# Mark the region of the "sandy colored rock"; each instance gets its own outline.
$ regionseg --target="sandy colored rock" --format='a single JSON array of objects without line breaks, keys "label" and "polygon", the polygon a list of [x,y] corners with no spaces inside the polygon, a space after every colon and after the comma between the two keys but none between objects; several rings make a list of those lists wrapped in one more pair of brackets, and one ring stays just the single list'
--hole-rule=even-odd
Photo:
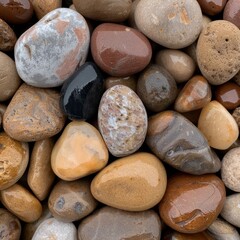
[{"label": "sandy colored rock", "polygon": [[33,222],[40,218],[40,217],[42,213],[42,207],[40,202],[27,190],[23,187],[18,184],[15,184],[9,188],[1,191],[0,194],[1,201],[4,206],[21,220],[25,222]]},{"label": "sandy colored rock", "polygon": [[53,139],[48,138],[46,139],[35,142],[32,152],[29,167],[27,178],[27,181],[29,186],[37,198],[42,201],[43,200],[47,197],[50,191],[50,189],[55,178],[55,175],[51,167],[51,154],[54,144],[54,143]]},{"label": "sandy colored rock", "polygon": [[32,141],[36,141],[44,139],[55,135],[61,131],[65,123],[65,117],[61,111],[59,102],[60,96],[56,90],[36,88],[25,84],[22,84],[12,99],[8,106],[3,118],[3,125],[4,129],[8,135],[17,140],[27,142]]},{"label": "sandy colored rock", "polygon": [[238,126],[236,122],[229,112],[218,102],[214,100],[207,104],[202,110],[199,118],[198,125],[199,130],[203,133],[211,147],[221,150],[224,150],[228,148],[235,142],[238,137],[239,133]]},{"label": "sandy colored rock", "polygon": [[91,184],[91,191],[95,199],[109,206],[128,211],[141,211],[149,209],[159,203],[165,193],[167,181],[166,176],[166,171],[160,160],[152,154],[140,152],[142,153],[136,153],[126,157],[116,160],[103,169],[99,174],[95,176]]}]

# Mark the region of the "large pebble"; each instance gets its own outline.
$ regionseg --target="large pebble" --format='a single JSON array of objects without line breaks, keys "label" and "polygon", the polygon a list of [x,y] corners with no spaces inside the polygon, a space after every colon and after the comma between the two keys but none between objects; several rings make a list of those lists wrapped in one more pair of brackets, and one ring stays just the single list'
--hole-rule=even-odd
[{"label": "large pebble", "polygon": [[168,186],[165,194],[160,204],[159,208],[161,219],[170,227],[180,232],[187,233],[195,233],[200,232],[208,228],[221,212],[226,196],[225,188],[223,182],[215,175],[211,174],[199,176],[195,176],[186,174],[179,174],[171,177],[168,182]]},{"label": "large pebble", "polygon": [[166,171],[160,160],[152,154],[148,153],[144,153],[140,152],[117,160],[106,167],[94,178],[91,184],[91,191],[94,197],[99,201],[109,206],[129,211],[141,211],[149,209],[156,205],[162,198],[165,192],[167,182],[166,175]]},{"label": "large pebble", "polygon": [[209,147],[207,141],[198,129],[189,121],[184,117],[178,113],[173,111],[165,111],[153,116],[149,120],[149,126],[146,141],[151,150],[162,160],[177,169],[181,171],[193,174],[199,175],[209,173],[213,173],[219,171],[221,166],[220,160],[218,158],[212,151]]},{"label": "large pebble", "polygon": [[152,210],[140,212],[129,212],[109,207],[103,207],[96,212],[90,216],[84,219],[80,224],[78,228],[78,235],[79,239],[84,240],[102,239],[107,240],[121,240],[125,239],[148,240],[159,240],[161,236],[161,223],[158,215]]},{"label": "large pebble", "polygon": [[78,179],[96,172],[102,169],[107,164],[108,160],[108,151],[106,146],[98,130],[87,122],[79,121],[73,121],[66,126],[62,134],[56,143],[53,149],[51,157],[51,162],[52,168],[55,174],[60,178],[64,180],[70,181]]},{"label": "large pebble", "polygon": [[218,102],[214,100],[207,104],[202,110],[199,119],[198,123],[198,127],[203,134],[206,138],[210,146],[217,149],[224,150],[228,148],[237,140],[239,133],[238,126],[236,122],[229,112]]},{"label": "large pebble", "polygon": [[189,0],[185,1],[177,0],[141,0],[137,5],[135,12],[135,19],[137,27],[148,37],[152,40],[161,45],[168,48],[179,49],[188,46],[194,42],[197,38],[202,28],[202,13],[199,5],[196,0]]},{"label": "large pebble", "polygon": [[15,94],[8,106],[3,118],[3,126],[7,134],[13,138],[19,141],[25,141],[25,142],[42,140],[55,135],[61,131],[65,123],[65,118],[60,108],[60,102],[59,104],[60,96],[56,90],[36,88],[25,84],[22,84]]},{"label": "large pebble", "polygon": [[100,131],[105,141],[108,148],[112,155],[119,157],[125,156],[135,152],[139,149],[144,142],[147,130],[147,114],[145,108],[143,104],[139,98],[136,93],[129,88],[125,86],[121,85],[116,85],[106,91],[102,97],[99,107],[98,116],[98,123]]},{"label": "large pebble", "polygon": [[60,8],[50,12],[46,15],[38,22],[21,35],[15,46],[15,58],[17,70],[20,76],[27,84],[39,87],[54,87],[62,85],[65,80],[72,75],[78,65],[85,62],[88,50],[90,39],[88,26],[84,18],[78,12],[65,8]]},{"label": "large pebble", "polygon": [[240,69],[240,30],[233,24],[227,21],[223,20],[217,20],[211,22],[204,28],[199,37],[197,45],[197,57],[198,65],[203,75],[211,84],[215,85],[219,85],[224,83],[230,80],[233,76],[237,74]]}]

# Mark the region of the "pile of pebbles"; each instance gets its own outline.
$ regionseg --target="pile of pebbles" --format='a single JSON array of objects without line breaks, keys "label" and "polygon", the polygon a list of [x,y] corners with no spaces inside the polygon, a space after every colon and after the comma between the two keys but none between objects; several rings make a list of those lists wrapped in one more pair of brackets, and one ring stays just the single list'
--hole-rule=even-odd
[{"label": "pile of pebbles", "polygon": [[11,240],[31,240],[51,239],[64,240],[189,240],[240,240],[240,143],[239,139],[240,109],[240,0],[75,0],[71,1],[61,0],[0,0],[0,239]]}]

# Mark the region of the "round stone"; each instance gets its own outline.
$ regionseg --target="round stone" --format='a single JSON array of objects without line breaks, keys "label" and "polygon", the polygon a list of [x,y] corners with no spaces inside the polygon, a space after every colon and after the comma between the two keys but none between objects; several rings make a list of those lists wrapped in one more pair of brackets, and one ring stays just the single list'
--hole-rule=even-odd
[{"label": "round stone", "polygon": [[137,5],[135,12],[135,21],[138,28],[142,32],[149,38],[155,42],[167,48],[177,49],[186,47],[193,43],[197,38],[202,28],[202,13],[199,5],[196,0],[188,0],[184,1],[178,0],[141,0]]},{"label": "round stone", "polygon": [[198,125],[199,130],[203,133],[211,147],[221,150],[224,150],[228,148],[237,140],[239,133],[238,125],[234,119],[228,111],[218,102],[214,100],[207,104],[202,110],[199,118]]},{"label": "round stone", "polygon": [[82,65],[85,61],[87,56],[90,39],[88,26],[84,18],[78,12],[65,8],[60,8],[52,11],[46,15],[38,22],[21,35],[16,44],[14,52],[17,70],[22,80],[28,84],[37,87],[42,87],[46,88],[59,86],[62,85],[65,80],[73,74],[78,65]]},{"label": "round stone", "polygon": [[102,169],[107,164],[108,160],[108,151],[106,146],[98,130],[87,122],[79,121],[73,121],[66,126],[62,134],[54,146],[51,157],[51,162],[52,168],[55,174],[60,178],[67,181],[72,181],[78,179],[96,172]]},{"label": "round stone", "polygon": [[32,239],[33,240],[51,239],[64,240],[77,240],[77,230],[73,223],[66,223],[59,221],[54,218],[50,218],[42,222],[38,228],[37,229]]},{"label": "round stone", "polygon": [[189,234],[181,233],[174,231],[169,232],[171,233],[167,233],[164,235],[162,240],[216,240],[206,231],[201,232],[199,233]]},{"label": "round stone", "polygon": [[136,92],[137,86],[137,81],[136,77],[132,76],[128,76],[130,77],[107,77],[104,82],[105,82],[105,88],[108,89],[116,85],[122,85],[126,86],[130,88],[134,91]]},{"label": "round stone", "polygon": [[91,191],[95,199],[109,206],[128,211],[143,211],[151,208],[160,202],[165,192],[167,183],[166,171],[160,160],[152,154],[140,152],[114,161],[106,167],[96,176],[94,178],[91,184]]},{"label": "round stone", "polygon": [[88,215],[96,208],[97,204],[96,200],[93,197],[90,191],[90,182],[86,180],[80,180],[67,182],[60,180],[54,187],[49,197],[48,201],[48,205],[49,209],[53,216],[60,221],[67,222],[71,222],[80,220]]},{"label": "round stone", "polygon": [[239,28],[240,28],[240,0],[228,0],[224,9],[223,15],[223,19],[228,21],[234,24]]},{"label": "round stone", "polygon": [[219,85],[224,83],[230,80],[233,76],[237,74],[240,69],[240,30],[233,24],[227,21],[223,20],[217,20],[211,22],[204,28],[199,37],[197,45],[197,57],[198,65],[203,75],[211,84],[215,85]]},{"label": "round stone", "polygon": [[84,219],[80,224],[78,228],[78,238],[81,239],[88,240],[97,239],[112,240],[114,235],[114,240],[129,239],[144,239],[159,240],[161,236],[161,223],[159,217],[155,212],[151,210],[140,212],[129,212],[109,207],[103,207],[96,212]]},{"label": "round stone", "polygon": [[112,155],[119,157],[125,156],[135,152],[139,149],[144,142],[147,130],[147,114],[144,106],[137,94],[129,88],[125,86],[121,85],[116,85],[105,92],[100,102],[98,113],[98,125],[101,133],[108,148]]},{"label": "round stone", "polygon": [[186,174],[179,174],[171,177],[168,182],[168,186],[165,195],[160,203],[159,210],[161,218],[167,225],[177,231],[184,233],[195,233],[203,231],[208,228],[221,212],[226,196],[225,188],[223,182],[215,175],[211,174],[199,176],[195,176]]},{"label": "round stone", "polygon": [[227,1],[228,0],[210,0],[212,1],[206,0],[197,0],[203,12],[204,13],[208,15],[210,15],[212,16],[217,14],[223,11],[224,8]]},{"label": "round stone", "polygon": [[135,29],[117,24],[105,23],[101,24],[94,29],[91,39],[91,50],[92,56],[95,62],[101,69],[107,73],[112,76],[122,77],[126,77],[139,72],[145,68],[149,63],[151,59],[152,53],[152,49],[149,40],[141,33]]},{"label": "round stone", "polygon": [[193,59],[188,55],[182,51],[178,50],[166,49],[158,52],[156,56],[156,63],[164,67],[173,77],[177,83],[180,83],[188,81],[192,76],[195,70],[196,66],[196,65]]},{"label": "round stone", "polygon": [[155,112],[159,112],[164,110],[172,104],[177,96],[177,87],[176,83],[174,79],[165,68],[157,65],[150,65],[143,71],[138,79],[137,86],[137,93],[147,109]]}]

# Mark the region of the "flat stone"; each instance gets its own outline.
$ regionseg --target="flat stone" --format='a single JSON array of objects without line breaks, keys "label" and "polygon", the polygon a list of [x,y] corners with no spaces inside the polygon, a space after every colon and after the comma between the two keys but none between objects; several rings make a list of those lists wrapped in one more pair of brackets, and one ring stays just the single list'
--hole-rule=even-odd
[{"label": "flat stone", "polygon": [[176,112],[172,111],[164,111],[149,118],[149,125],[146,140],[147,145],[150,147],[151,151],[163,161],[167,163],[180,171],[196,175],[200,175],[208,173],[213,173],[219,171],[221,166],[221,162],[217,156],[210,148],[205,138],[197,128],[188,120],[180,114]]},{"label": "flat stone", "polygon": [[51,162],[52,168],[55,174],[61,179],[68,181],[72,181],[78,179],[96,172],[104,168],[108,161],[108,151],[106,146],[98,130],[87,122],[79,121],[73,121],[66,126],[62,134],[54,146],[51,157]]},{"label": "flat stone", "polygon": [[51,137],[55,135],[61,131],[64,126],[65,122],[65,118],[60,108],[59,99],[60,101],[60,95],[56,90],[36,88],[25,84],[22,84],[13,97],[10,102],[4,115],[3,120],[3,125],[4,129],[9,136],[19,141],[25,142],[42,140],[46,138]]},{"label": "flat stone", "polygon": [[159,240],[161,236],[161,223],[159,217],[155,212],[151,210],[140,212],[129,212],[109,207],[103,207],[96,212],[84,219],[80,224],[78,228],[78,239],[90,240],[97,239],[112,240],[114,235],[114,240],[131,239],[144,239]]},{"label": "flat stone", "polygon": [[119,157],[129,155],[137,151],[141,146],[144,142],[147,130],[147,114],[144,106],[142,102],[135,92],[129,88],[125,86],[121,85],[117,85],[107,90],[105,93],[104,93],[100,102],[98,113],[98,125],[101,133],[108,148],[112,155]]},{"label": "flat stone", "polygon": [[96,200],[93,197],[90,191],[90,181],[85,180],[81,179],[82,180],[71,181],[69,182],[60,180],[54,187],[48,199],[48,205],[49,209],[53,216],[60,221],[65,222],[70,222],[77,221],[85,217],[91,213],[96,208],[97,204]]},{"label": "flat stone", "polygon": [[224,9],[223,15],[223,19],[228,21],[234,24],[239,28],[240,28],[240,0],[228,0]]},{"label": "flat stone", "polygon": [[65,80],[73,74],[78,65],[82,65],[85,61],[88,53],[89,41],[90,43],[89,29],[85,20],[78,12],[65,8],[59,8],[52,11],[46,15],[39,21],[25,32],[21,36],[16,43],[14,52],[17,70],[22,80],[28,84],[37,87],[43,87],[45,88],[61,86]]},{"label": "flat stone", "polygon": [[165,195],[160,203],[159,210],[161,218],[167,225],[178,232],[187,233],[197,233],[206,230],[214,221],[222,210],[226,197],[226,193],[224,185],[220,178],[213,174],[198,176],[182,174],[172,176],[168,180],[168,186]]},{"label": "flat stone", "polygon": [[218,102],[214,100],[207,104],[202,110],[199,118],[198,125],[199,130],[203,133],[211,147],[221,150],[224,150],[228,148],[237,140],[239,133],[238,126],[236,122],[229,112]]},{"label": "flat stone", "polygon": [[95,176],[91,184],[91,191],[95,199],[109,206],[128,211],[143,211],[151,208],[157,204],[162,198],[165,192],[167,181],[165,168],[159,159],[152,154],[140,152],[117,160],[110,164]]},{"label": "flat stone", "polygon": [[215,15],[223,11],[224,8],[227,1],[228,0],[210,0],[212,1],[206,0],[197,0],[203,12],[204,13],[211,16]]}]

